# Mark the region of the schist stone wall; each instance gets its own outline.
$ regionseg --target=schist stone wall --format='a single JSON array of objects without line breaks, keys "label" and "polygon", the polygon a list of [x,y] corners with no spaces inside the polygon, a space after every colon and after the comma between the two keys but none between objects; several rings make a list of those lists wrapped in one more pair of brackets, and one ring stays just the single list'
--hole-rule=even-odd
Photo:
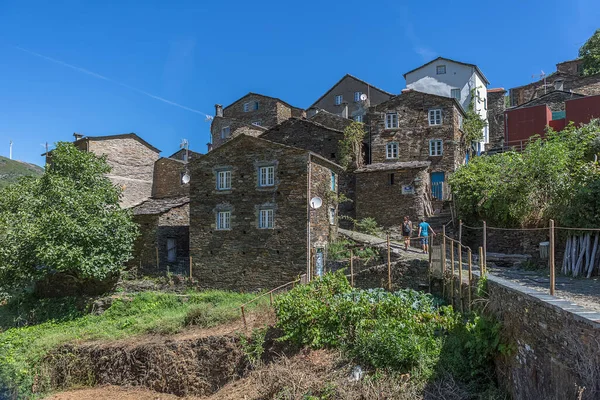
[{"label": "schist stone wall", "polygon": [[506,90],[502,89],[493,89],[487,91],[488,120],[489,142],[486,146],[488,150],[490,149],[503,148],[505,138],[504,131],[504,112],[506,108],[505,101]]},{"label": "schist stone wall", "polygon": [[[464,116],[457,105],[454,99],[415,91],[406,91],[390,100],[370,109],[368,117],[371,125],[372,157],[372,163],[420,161],[427,161],[431,163],[429,172],[445,172],[445,179],[461,165],[465,162],[466,147],[462,139],[463,134],[459,126],[459,119]],[[429,126],[428,111],[434,109],[441,109],[443,118],[442,125]],[[430,155],[430,140],[441,140],[443,144],[442,156]],[[398,113],[398,128],[386,129],[385,121],[387,113]],[[387,158],[386,146],[393,142],[398,143],[398,158]]]},{"label": "schist stone wall", "polygon": [[114,184],[118,185],[124,189],[120,204],[123,208],[128,208],[142,202],[151,196],[154,166],[154,162],[159,158],[159,153],[132,137],[123,137],[121,138],[113,138],[102,140],[85,139],[77,142],[80,146],[85,146],[85,150],[92,152],[98,155],[106,154],[108,164],[113,168],[107,176]]},{"label": "schist stone wall", "polygon": [[[212,144],[212,148],[215,149],[230,140],[240,135],[247,135],[257,137],[266,131],[265,127],[253,125],[249,122],[246,122],[226,117],[214,117],[211,127]],[[229,133],[227,134],[222,131],[227,127],[229,128]]]},{"label": "schist stone wall", "polygon": [[[159,204],[142,204],[134,209],[134,221],[139,224],[140,234],[134,245],[134,258],[128,263],[131,268],[144,275],[165,275],[167,271],[178,273],[184,273],[188,270],[189,256],[189,203],[182,199],[166,200],[162,201],[158,200]],[[174,239],[176,246],[176,260],[172,262],[168,260],[167,243],[168,239]],[[163,210],[171,205],[166,202],[171,202],[174,206],[169,209]],[[151,199],[146,202],[158,202]],[[156,207],[154,211],[150,209]]]},{"label": "schist stone wall", "polygon": [[327,111],[318,109],[313,111],[317,112],[307,117],[312,121],[336,130],[343,132],[346,127],[352,123],[352,119],[345,118]]},{"label": "schist stone wall", "polygon": [[[313,194],[308,189],[309,153],[302,150],[247,136],[241,136],[192,163],[191,172],[193,176],[190,193],[190,243],[194,274],[203,287],[242,290],[252,290],[272,288],[295,279],[307,271],[307,258],[310,253],[307,241],[308,200]],[[275,165],[275,185],[271,187],[258,187],[258,167]],[[259,210],[269,208],[274,210],[274,229],[258,229]],[[315,176],[311,178],[312,185],[326,187],[332,178],[316,166],[310,168]],[[217,190],[216,182],[218,171],[231,170],[231,190]],[[231,211],[231,225],[229,230],[216,230],[216,220],[218,211]],[[318,221],[326,221],[328,211],[324,209],[313,217]],[[325,236],[319,227],[312,233],[317,240]]]},{"label": "schist stone wall", "polygon": [[[414,221],[426,215],[426,202],[430,201],[428,196],[427,183],[429,182],[428,167],[427,163],[421,163],[425,165],[414,167],[405,167],[399,166],[395,168],[385,166],[377,170],[377,164],[372,164],[356,171],[356,219],[362,219],[368,217],[374,218],[378,224],[385,227],[400,226],[405,215],[407,215]],[[403,192],[403,186],[410,186],[410,191],[405,187]]]},{"label": "schist stone wall", "polygon": [[154,178],[152,190],[152,197],[155,198],[180,197],[189,195],[189,183],[185,185],[182,181],[182,177],[186,170],[186,162],[175,159],[166,158],[162,158],[157,160],[154,166]]},{"label": "schist stone wall", "polygon": [[600,74],[588,76],[582,76],[575,74],[570,74],[561,72],[557,72],[546,77],[546,81],[542,80],[526,85],[519,87],[510,89],[511,106],[518,106],[544,95],[555,90],[561,90],[567,92],[573,92],[587,96],[600,94]]},{"label": "schist stone wall", "polygon": [[578,98],[586,97],[577,93],[574,93],[556,90],[536,98],[515,108],[519,108],[530,107],[540,105],[547,105],[550,110],[554,112],[561,111],[565,111],[565,101]]},{"label": "schist stone wall", "polygon": [[322,206],[317,209],[310,208],[310,233],[311,245],[314,249],[321,248],[326,248],[330,240],[337,236],[337,202],[334,196],[338,189],[338,171],[331,170],[331,165],[325,163],[317,157],[311,156],[310,171],[310,198],[317,196],[321,198],[323,202]]}]

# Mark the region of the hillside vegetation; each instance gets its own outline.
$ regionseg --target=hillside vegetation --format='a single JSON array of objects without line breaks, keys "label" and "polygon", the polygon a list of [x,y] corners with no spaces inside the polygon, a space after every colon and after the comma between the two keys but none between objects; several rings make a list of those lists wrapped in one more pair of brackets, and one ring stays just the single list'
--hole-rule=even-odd
[{"label": "hillside vegetation", "polygon": [[36,165],[14,160],[11,160],[5,157],[0,156],[0,190],[10,184],[15,183],[22,176],[32,176],[37,177],[43,175],[44,169]]}]

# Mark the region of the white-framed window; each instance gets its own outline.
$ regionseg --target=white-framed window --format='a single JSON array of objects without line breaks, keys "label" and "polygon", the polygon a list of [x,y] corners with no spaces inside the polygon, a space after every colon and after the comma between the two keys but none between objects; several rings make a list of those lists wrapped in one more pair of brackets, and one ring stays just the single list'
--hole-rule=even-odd
[{"label": "white-framed window", "polygon": [[258,126],[262,126],[262,125],[261,121],[254,121],[253,120],[252,125]]},{"label": "white-framed window", "polygon": [[446,65],[439,65],[437,66],[436,67],[436,74],[438,75],[442,74],[446,74]]},{"label": "white-framed window", "polygon": [[363,92],[358,91],[354,92],[354,101],[357,102],[361,101],[361,97],[362,93]]},{"label": "white-framed window", "polygon": [[330,187],[331,191],[336,191],[336,176],[335,172],[331,171],[330,183]]},{"label": "white-framed window", "polygon": [[222,171],[218,171],[217,176],[217,190],[230,190],[231,188],[231,171],[229,170],[226,170]]},{"label": "white-framed window", "polygon": [[226,126],[221,129],[221,139],[224,139],[229,137],[230,135],[230,127],[228,126]]},{"label": "white-framed window", "polygon": [[430,156],[442,156],[443,154],[443,141],[440,139],[433,139],[429,141],[429,152]]},{"label": "white-framed window", "polygon": [[343,101],[343,95],[336,95],[335,98],[335,105],[340,105]]},{"label": "white-framed window", "polygon": [[394,159],[398,158],[398,143],[396,142],[391,142],[386,145],[386,158],[389,159]]},{"label": "white-framed window", "polygon": [[451,89],[451,97],[456,99],[460,101],[461,99],[461,89]]},{"label": "white-framed window", "polygon": [[250,104],[251,103],[247,102],[243,104],[243,112],[249,112],[250,110]]},{"label": "white-framed window", "polygon": [[429,120],[429,125],[432,126],[437,125],[441,125],[442,123],[442,109],[431,109],[428,114]]},{"label": "white-framed window", "polygon": [[463,116],[460,114],[458,114],[458,117],[459,129],[461,129],[462,131],[463,127]]},{"label": "white-framed window", "polygon": [[273,229],[274,227],[274,210],[272,209],[260,209],[259,212],[259,229]]},{"label": "white-framed window", "polygon": [[330,207],[329,210],[329,222],[331,225],[335,225],[336,217],[336,211],[335,207]]},{"label": "white-framed window", "polygon": [[258,172],[258,186],[263,187],[274,186],[275,182],[274,174],[275,170],[275,166],[266,166],[262,167],[259,167]]},{"label": "white-framed window", "polygon": [[260,102],[256,101],[254,103],[254,109],[255,111],[259,109],[259,103]]},{"label": "white-framed window", "polygon": [[487,98],[484,98],[483,100],[484,110],[487,110]]},{"label": "white-framed window", "polygon": [[398,128],[398,114],[396,113],[386,113],[385,126],[386,129]]},{"label": "white-framed window", "polygon": [[219,230],[227,230],[231,229],[231,224],[230,226],[231,218],[231,211],[218,211],[216,215],[216,229]]},{"label": "white-framed window", "polygon": [[177,252],[176,239],[174,238],[167,238],[167,261],[170,262],[175,262],[177,258]]},{"label": "white-framed window", "polygon": [[354,118],[353,118],[355,122],[359,122],[362,123],[363,121],[363,115],[355,115]]}]

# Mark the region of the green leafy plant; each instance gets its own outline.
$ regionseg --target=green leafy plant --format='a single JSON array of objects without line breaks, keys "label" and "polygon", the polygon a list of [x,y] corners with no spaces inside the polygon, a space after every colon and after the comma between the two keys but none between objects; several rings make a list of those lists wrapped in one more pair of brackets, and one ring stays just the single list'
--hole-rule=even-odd
[{"label": "green leafy plant", "polygon": [[485,120],[475,111],[474,103],[476,99],[477,95],[476,89],[472,89],[470,93],[471,93],[471,99],[468,108],[465,113],[465,117],[463,120],[463,125],[464,139],[467,145],[469,145],[474,142],[479,142],[483,140],[483,130],[487,124]]},{"label": "green leafy plant", "polygon": [[366,133],[364,128],[364,124],[359,122],[352,122],[344,129],[344,138],[339,141],[340,157],[340,164],[345,168],[349,168],[353,169],[360,168],[364,163],[362,151],[362,144]]},{"label": "green leafy plant", "polygon": [[265,340],[267,332],[268,327],[264,327],[260,328],[254,328],[250,336],[249,337],[243,334],[239,336],[242,349],[248,361],[251,365],[254,368],[258,367],[261,363],[262,356],[264,352],[264,348]]},{"label": "green leafy plant", "polygon": [[596,74],[600,72],[600,29],[597,29],[594,33],[585,43],[579,50],[579,56],[582,60],[583,64],[583,75],[587,76]]}]

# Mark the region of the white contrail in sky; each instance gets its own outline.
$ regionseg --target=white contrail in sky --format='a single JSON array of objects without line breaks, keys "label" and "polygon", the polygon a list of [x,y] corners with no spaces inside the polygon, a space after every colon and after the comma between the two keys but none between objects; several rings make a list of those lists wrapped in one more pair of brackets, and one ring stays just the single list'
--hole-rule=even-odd
[{"label": "white contrail in sky", "polygon": [[83,68],[43,55],[15,45],[15,48],[29,54],[46,60],[80,72],[121,86],[139,93],[154,99],[188,111],[203,115],[211,119],[211,116],[203,112],[180,104],[142,90],[117,81]]}]

